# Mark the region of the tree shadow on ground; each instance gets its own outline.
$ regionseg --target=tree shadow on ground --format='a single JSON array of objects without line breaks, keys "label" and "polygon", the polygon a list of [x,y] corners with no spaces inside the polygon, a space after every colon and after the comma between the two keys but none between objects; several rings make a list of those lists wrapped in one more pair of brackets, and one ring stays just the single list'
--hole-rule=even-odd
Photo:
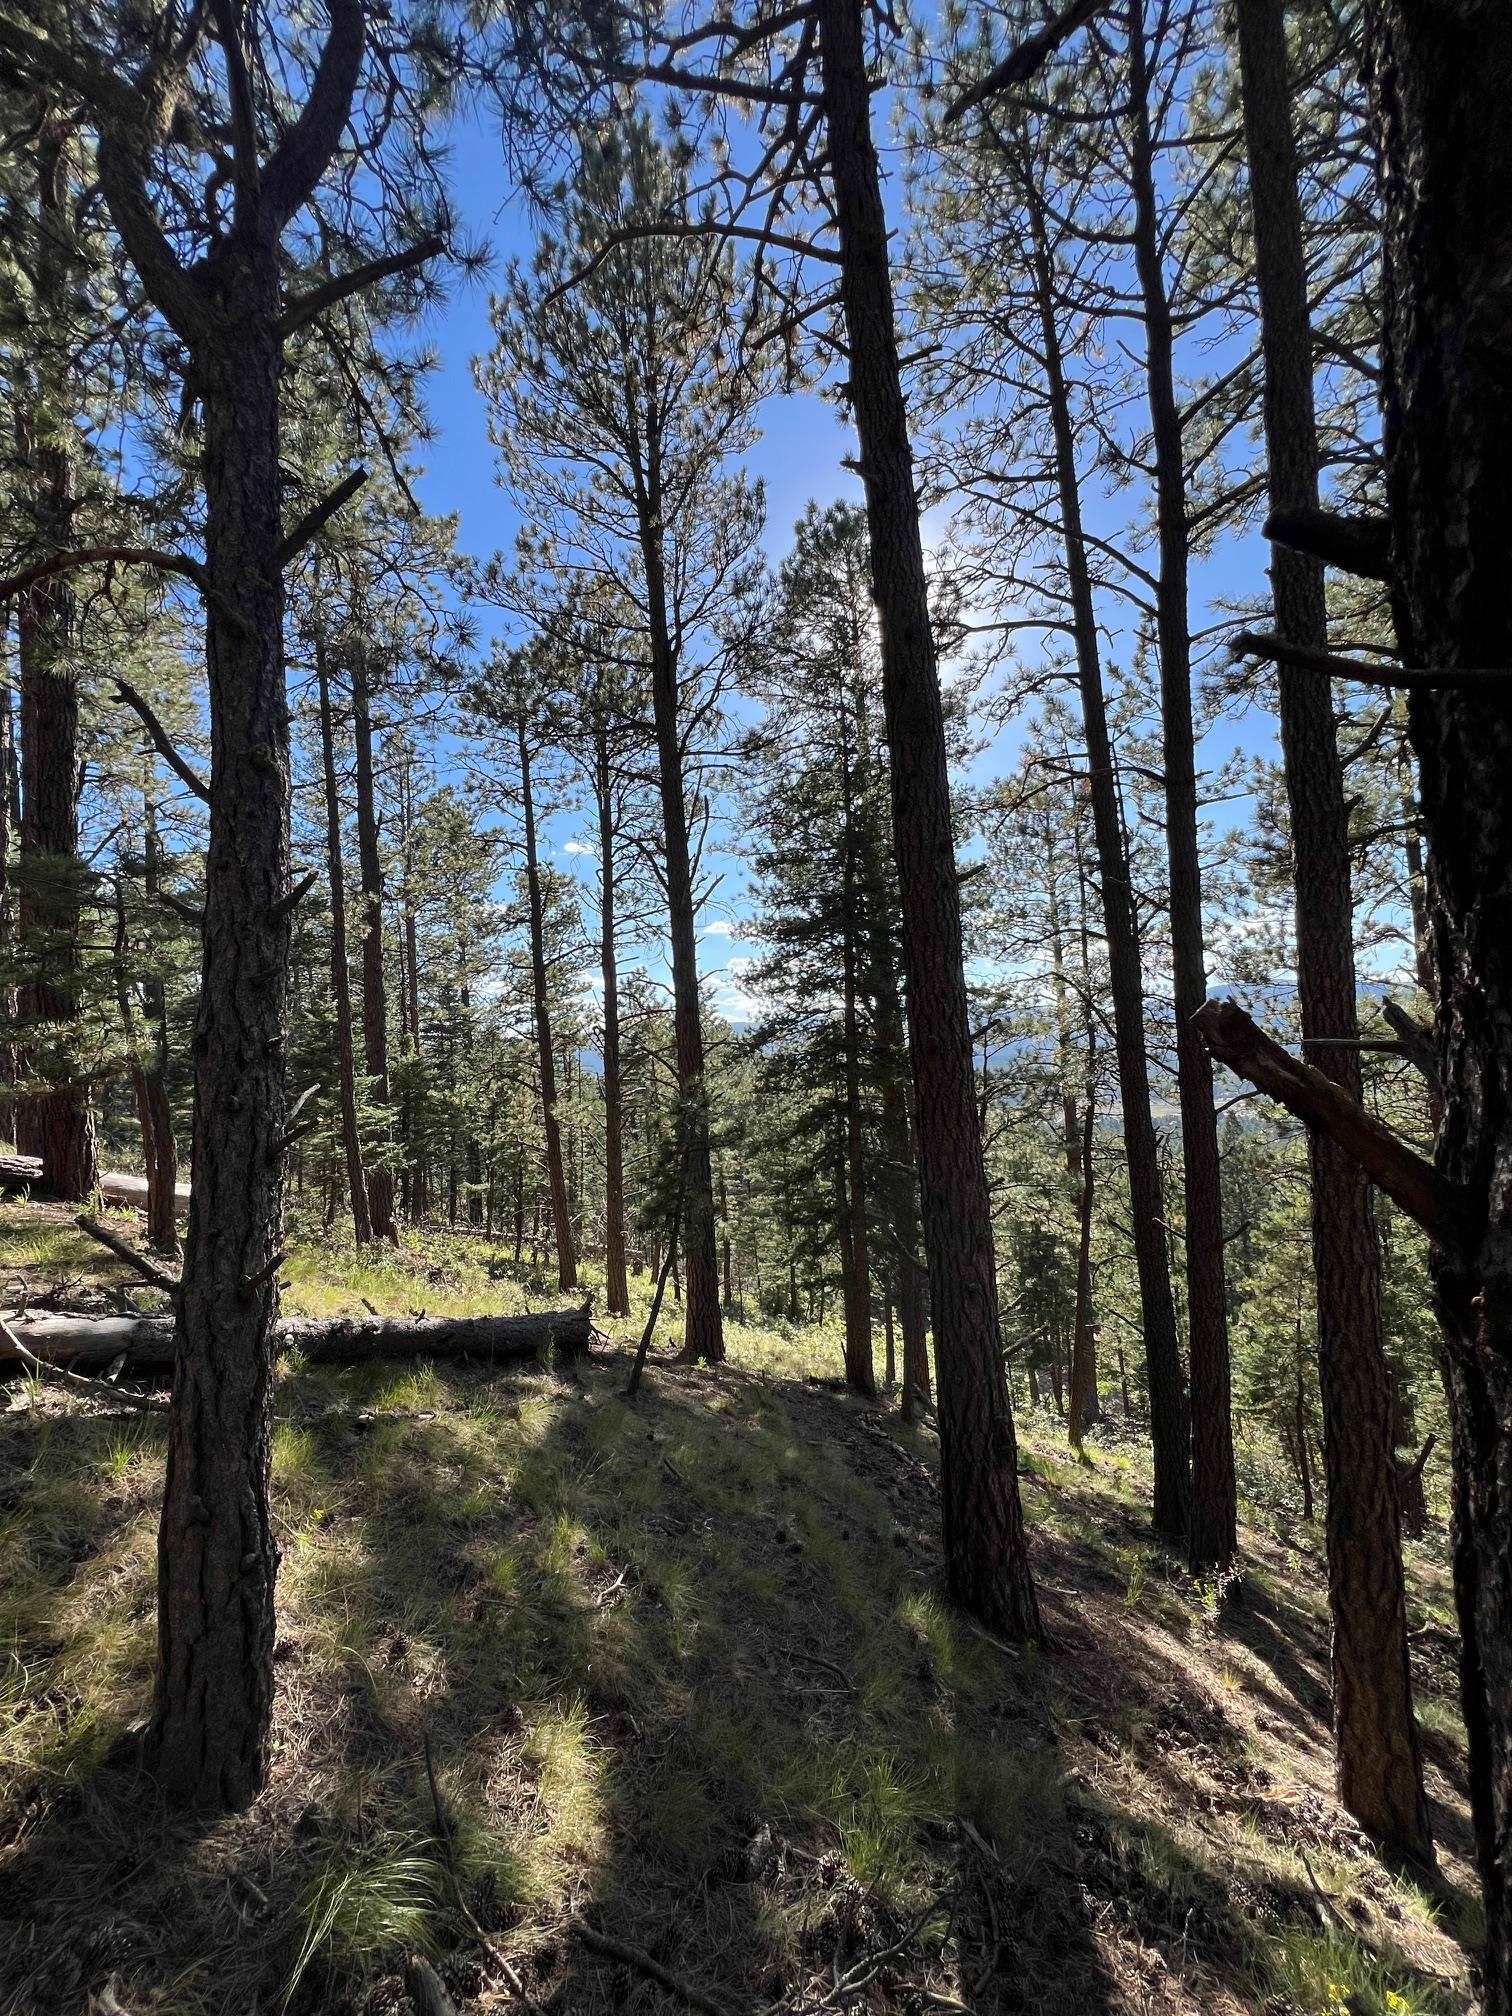
[{"label": "tree shadow on ground", "polygon": [[[1193,1800],[1195,1742],[1222,1747],[1186,1706],[1192,1674],[1147,1631],[1140,1656],[1110,1680],[1148,1741],[1133,1773],[1107,1769],[1078,1709],[1077,1675],[1123,1657],[1083,1590],[1113,1573],[1105,1553],[1043,1525],[1034,1538],[1058,1645],[1051,1659],[1003,1651],[944,1604],[929,1441],[830,1391],[729,1366],[714,1374],[656,1367],[636,1404],[621,1397],[627,1355],[612,1352],[579,1371],[511,1373],[441,1366],[288,1373],[280,1383],[275,1471],[282,1568],[275,1756],[268,1789],[249,1814],[197,1829],[162,1814],[150,1784],[107,1762],[109,1739],[144,1702],[151,1652],[151,1426],[123,1465],[103,1424],[70,1414],[9,1463],[10,1493],[46,1559],[21,1623],[26,1646],[0,1843],[0,2007],[23,2016],[71,2016],[110,1981],[131,2013],[375,2016],[402,2008],[405,1954],[429,1951],[463,2012],[538,2006],[569,2016],[680,2009],[679,1994],[574,1936],[575,1921],[643,1953],[728,2012],[945,2006],[1047,2015],[1256,2006],[1276,1984],[1260,1959],[1315,1911],[1297,1886],[1245,1883],[1220,1859],[1203,1862],[1162,1821]],[[90,1646],[114,1661],[110,1686],[91,1689]],[[45,1718],[51,1746],[27,1747],[32,1717]]]}]

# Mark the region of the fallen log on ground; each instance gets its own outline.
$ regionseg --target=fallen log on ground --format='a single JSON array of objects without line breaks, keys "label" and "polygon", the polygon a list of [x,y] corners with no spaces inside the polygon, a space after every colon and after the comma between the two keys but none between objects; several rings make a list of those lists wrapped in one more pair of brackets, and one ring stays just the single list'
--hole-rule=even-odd
[{"label": "fallen log on ground", "polygon": [[[416,1357],[494,1361],[531,1360],[551,1349],[568,1358],[588,1351],[590,1339],[590,1309],[587,1303],[578,1308],[521,1316],[486,1316],[461,1318],[343,1317],[329,1320],[291,1319],[277,1323],[275,1334],[279,1351],[298,1350],[308,1363],[343,1365]],[[91,1317],[66,1315],[39,1315],[12,1324],[25,1349],[48,1365],[107,1366],[124,1356],[126,1372],[171,1368],[174,1361],[173,1324],[169,1318]],[[0,1365],[20,1363],[15,1350],[0,1335]]]},{"label": "fallen log on ground", "polygon": [[[98,1178],[100,1196],[106,1203],[145,1209],[147,1204],[147,1185],[145,1177],[107,1171]],[[29,1189],[46,1195],[41,1186],[41,1158],[15,1155],[0,1156],[0,1193]],[[175,1208],[180,1215],[187,1215],[190,1193],[188,1184],[179,1184],[175,1191]]]}]

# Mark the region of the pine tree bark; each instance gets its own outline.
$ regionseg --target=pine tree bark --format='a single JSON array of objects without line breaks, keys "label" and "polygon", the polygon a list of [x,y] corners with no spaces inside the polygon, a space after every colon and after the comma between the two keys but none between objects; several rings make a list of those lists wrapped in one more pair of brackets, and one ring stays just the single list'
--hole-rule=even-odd
[{"label": "pine tree bark", "polygon": [[355,1069],[354,1039],[346,924],[345,879],[326,642],[318,627],[313,646],[317,675],[331,917],[330,967],[337,1039],[342,1142],[355,1235],[359,1246],[371,1243],[373,1235],[362,1155]]},{"label": "pine tree bark", "polygon": [[696,916],[683,770],[677,662],[672,640],[661,529],[663,520],[657,427],[654,413],[648,417],[647,472],[640,519],[640,534],[648,604],[652,694],[664,836],[663,866],[668,909],[678,1087],[677,1128],[683,1195],[681,1236],[687,1276],[681,1361],[716,1363],[724,1358],[702,1019],[696,951]]},{"label": "pine tree bark", "polygon": [[[388,1014],[383,925],[384,889],[375,794],[371,700],[367,654],[360,644],[353,653],[351,669],[358,853],[361,893],[362,1022],[365,1072],[370,1082],[370,1095],[389,1125],[391,1104],[388,1049]],[[367,1171],[368,1208],[374,1236],[399,1244],[392,1169],[382,1161]]]},{"label": "pine tree bark", "polygon": [[[95,1125],[86,1085],[77,1079],[71,1041],[79,1020],[80,873],[78,827],[80,780],[76,601],[64,574],[36,584],[19,598],[18,613],[22,803],[19,933],[38,972],[22,989],[22,1016],[38,1030],[36,1068],[46,1087],[26,1100],[17,1146],[41,1157],[44,1185],[63,1201],[86,1201],[98,1176]],[[64,390],[57,369],[41,363],[32,370],[20,427],[20,458],[27,477],[38,545],[46,552],[71,546],[76,476],[68,445]],[[36,232],[33,261],[37,313],[44,354],[60,342],[70,312],[67,124],[45,106],[38,148]]]},{"label": "pine tree bark", "polygon": [[[894,1258],[893,1276],[902,1349],[901,1418],[912,1422],[931,1389],[928,1341],[927,1268],[922,1256],[918,1154],[913,1120],[908,1050],[896,945],[897,910],[887,813],[872,814],[873,796],[869,790],[856,826],[863,855],[860,882],[866,929],[865,988],[871,1003],[879,1097],[881,1175],[886,1221]],[[855,703],[858,774],[869,780],[874,760],[866,694],[857,686]]]},{"label": "pine tree bark", "polygon": [[601,892],[600,909],[600,962],[604,996],[602,1073],[605,1116],[606,1301],[610,1315],[627,1315],[630,1309],[626,1265],[624,1173],[624,1112],[616,935],[617,924],[616,847],[614,800],[607,731],[601,720],[596,730],[594,784],[599,827]]},{"label": "pine tree bark", "polygon": [[282,650],[283,608],[280,551],[278,272],[275,245],[248,231],[225,241],[206,289],[220,331],[196,346],[195,369],[204,411],[202,468],[206,497],[207,661],[211,720],[211,802],[200,993],[194,1033],[193,1181],[177,1324],[178,1350],[159,1541],[158,1654],[154,1710],[145,1752],[170,1799],[209,1810],[240,1809],[259,1791],[266,1772],[273,1692],[274,1584],[278,1557],[268,1504],[274,1323],[283,1214],[280,1140],[286,1113],[283,1048],[289,956],[289,729]]},{"label": "pine tree bark", "polygon": [[1003,1365],[991,1210],[976,1105],[945,735],[894,314],[886,222],[873,137],[860,0],[817,0],[824,121],[841,261],[840,289],[850,347],[850,391],[867,504],[874,595],[879,614],[921,1176],[924,1242],[929,1264],[938,1389],[947,1583],[953,1598],[992,1629],[1019,1639],[1041,1635],[1018,1491],[1016,1440]]},{"label": "pine tree bark", "polygon": [[854,800],[853,758],[843,679],[839,695],[839,741],[842,826],[841,896],[844,1138],[844,1175],[840,1186],[844,1236],[843,1290],[846,1381],[851,1390],[867,1398],[877,1397],[872,1336],[865,1127],[861,1093],[860,942],[863,925],[857,868],[858,837]]},{"label": "pine tree bark", "polygon": [[[1404,664],[1435,670],[1498,668],[1512,680],[1512,602],[1507,593],[1507,558],[1512,549],[1512,423],[1508,248],[1512,239],[1512,17],[1499,0],[1366,0],[1367,71],[1385,217],[1383,403],[1394,621]],[[1433,1248],[1433,1275],[1445,1346],[1454,1435],[1454,1563],[1471,1794],[1487,1920],[1482,1997],[1485,2016],[1512,2011],[1512,1224],[1507,1173],[1512,1163],[1512,857],[1512,684],[1413,692],[1409,727],[1419,760],[1445,1112],[1435,1155],[1439,1176],[1468,1200],[1469,1230]]]},{"label": "pine tree bark", "polygon": [[1026,177],[1066,569],[1084,731],[1102,918],[1107,948],[1125,1159],[1128,1176],[1150,1402],[1154,1484],[1153,1521],[1156,1531],[1179,1544],[1188,1532],[1190,1488],[1189,1428],[1165,1231],[1166,1212],[1149,1084],[1142,955],[1103,685],[1092,579],[1083,526],[1072,417],[1056,308],[1054,277],[1037,189]]},{"label": "pine tree bark", "polygon": [[1182,1126],[1191,1436],[1191,1484],[1187,1551],[1194,1567],[1205,1570],[1227,1564],[1236,1550],[1237,1526],[1219,1152],[1210,1057],[1192,1019],[1207,997],[1188,609],[1189,538],[1182,425],[1175,390],[1173,325],[1161,253],[1143,0],[1132,0],[1128,12],[1129,84],[1129,159],[1133,205],[1133,250],[1140,288],[1146,343],[1145,362],[1156,485],[1158,560],[1156,624],[1160,662],[1167,843],[1179,1100]]},{"label": "pine tree bark", "polygon": [[516,719],[516,735],[521,784],[521,800],[524,834],[533,1005],[545,1146],[559,1284],[564,1291],[576,1287],[577,1275],[569,1197],[564,1165],[546,963],[544,919],[528,735],[523,711]]},{"label": "pine tree bark", "polygon": [[[1393,1855],[1432,1860],[1432,1847],[1412,1701],[1390,1381],[1384,1346],[1380,1250],[1368,1177],[1334,1140],[1308,1132],[1323,1427],[1337,1784],[1345,1808]],[[1319,500],[1312,350],[1283,0],[1237,0],[1237,24],[1265,375],[1264,418],[1271,511],[1316,510]],[[1359,1103],[1363,1099],[1358,1037],[1348,822],[1329,681],[1284,667],[1278,671],[1280,721],[1294,868],[1298,990],[1303,1039],[1336,1038],[1312,1051],[1316,1062]],[[1326,651],[1328,629],[1322,562],[1278,544],[1272,547],[1271,582],[1277,632],[1290,643]]]}]

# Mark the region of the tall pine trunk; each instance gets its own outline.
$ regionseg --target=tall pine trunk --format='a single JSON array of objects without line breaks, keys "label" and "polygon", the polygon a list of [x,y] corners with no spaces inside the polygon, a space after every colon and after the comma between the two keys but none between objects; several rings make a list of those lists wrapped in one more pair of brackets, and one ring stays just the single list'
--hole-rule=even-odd
[{"label": "tall pine trunk", "polygon": [[212,1810],[246,1806],[266,1776],[273,1693],[274,1583],[278,1556],[268,1506],[274,1323],[283,1218],[284,1043],[289,960],[289,726],[284,674],[280,520],[278,283],[276,248],[260,234],[240,231],[223,244],[209,293],[220,331],[197,346],[195,371],[204,409],[202,472],[206,498],[206,655],[211,715],[211,797],[200,993],[194,1035],[193,1183],[176,1332],[176,1366],[159,1543],[158,1648],[155,1703],[146,1749],[170,1798]]},{"label": "tall pine trunk", "polygon": [[543,903],[539,867],[529,742],[523,712],[515,719],[524,831],[533,1006],[545,1146],[559,1284],[564,1291],[576,1287],[577,1276],[568,1190],[564,1165],[546,963]]},{"label": "tall pine trunk", "polygon": [[1191,1482],[1188,1547],[1194,1567],[1224,1566],[1236,1550],[1236,1507],[1219,1151],[1210,1057],[1192,1019],[1207,999],[1188,609],[1189,538],[1182,426],[1175,391],[1173,326],[1164,273],[1150,121],[1148,58],[1144,35],[1144,0],[1132,0],[1128,12],[1129,78],[1129,157],[1134,204],[1133,249],[1141,294],[1146,346],[1145,364],[1156,480],[1158,563],[1156,618],[1161,680],[1166,822],[1179,1103],[1182,1123],[1191,1433]]},{"label": "tall pine trunk", "polygon": [[1190,1484],[1189,1430],[1165,1231],[1165,1206],[1149,1082],[1142,959],[1128,851],[1125,841],[1103,683],[1093,588],[1082,519],[1073,425],[1055,302],[1054,278],[1037,190],[1026,177],[1070,606],[1085,740],[1102,916],[1107,948],[1125,1161],[1128,1175],[1150,1402],[1154,1481],[1153,1523],[1158,1532],[1179,1543],[1188,1531]]},{"label": "tall pine trunk", "polygon": [[1016,1440],[1003,1365],[991,1210],[976,1104],[944,726],[892,297],[887,224],[872,133],[861,0],[817,0],[826,142],[841,260],[840,288],[850,347],[849,387],[867,502],[873,588],[879,614],[921,1176],[924,1241],[929,1263],[937,1371],[947,1583],[953,1597],[992,1629],[1033,1640],[1040,1632],[1018,1489]]},{"label": "tall pine trunk", "polygon": [[[1310,1131],[1313,1254],[1317,1297],[1337,1778],[1341,1800],[1366,1830],[1393,1854],[1431,1859],[1432,1847],[1412,1703],[1390,1378],[1384,1347],[1380,1251],[1368,1178],[1337,1143]],[[1264,416],[1271,510],[1291,513],[1318,508],[1318,470],[1310,318],[1293,133],[1283,0],[1238,0],[1237,23],[1265,374]],[[1313,1052],[1315,1063],[1360,1103],[1362,1091],[1358,1038],[1348,822],[1329,681],[1308,672],[1279,670],[1279,708],[1294,865],[1299,1006],[1304,1039],[1332,1039]],[[1278,544],[1272,548],[1271,583],[1277,630],[1290,644],[1326,651],[1328,631],[1322,562]]]},{"label": "tall pine trunk", "polygon": [[1435,1164],[1461,1221],[1433,1249],[1433,1275],[1443,1329],[1454,1434],[1454,1563],[1471,1796],[1485,1901],[1484,2016],[1507,2016],[1512,2009],[1512,1217],[1512,876],[1512,602],[1506,587],[1512,540],[1512,353],[1508,253],[1512,237],[1512,14],[1497,0],[1366,0],[1367,67],[1385,213],[1383,395],[1393,614],[1404,664],[1437,672],[1481,672],[1466,690],[1420,688],[1409,695],[1410,732],[1419,758],[1444,1105]]},{"label": "tall pine trunk", "polygon": [[860,940],[863,925],[857,868],[858,840],[850,737],[844,681],[842,677],[839,694],[839,741],[842,824],[841,920],[843,985],[844,1179],[841,1185],[845,1264],[843,1282],[846,1381],[851,1390],[871,1399],[876,1395],[872,1334],[865,1129],[861,1089]]},{"label": "tall pine trunk", "polygon": [[354,1038],[346,922],[345,879],[327,654],[323,633],[317,629],[314,646],[317,676],[331,918],[330,967],[337,1040],[342,1144],[347,1173],[349,1201],[358,1245],[371,1243],[373,1235],[362,1156],[355,1067]]},{"label": "tall pine trunk", "polygon": [[603,988],[603,1046],[602,1065],[605,1118],[606,1303],[610,1314],[627,1315],[630,1308],[626,1267],[624,1167],[624,1112],[616,935],[616,845],[613,787],[606,728],[601,721],[596,732],[594,785],[599,825],[601,891],[600,914],[600,959]]},{"label": "tall pine trunk", "polygon": [[[383,1116],[386,1133],[392,1121],[388,1049],[388,1016],[383,927],[384,883],[380,856],[374,775],[371,697],[367,655],[360,642],[353,655],[351,669],[358,853],[361,894],[362,1027],[365,1071],[370,1083],[370,1095]],[[387,1162],[381,1160],[367,1172],[368,1209],[374,1235],[398,1245],[393,1172]]]},{"label": "tall pine trunk", "polygon": [[[82,873],[77,847],[80,786],[77,605],[66,574],[36,584],[20,597],[18,615],[22,800],[19,922],[22,942],[36,975],[22,989],[22,1013],[38,1035],[33,1067],[44,1087],[25,1102],[18,1145],[41,1158],[43,1187],[63,1201],[84,1201],[93,1193],[98,1173],[95,1126],[87,1086],[76,1077]],[[71,546],[77,481],[68,442],[67,388],[57,367],[39,363],[30,374],[18,445],[35,519],[36,540],[44,553]],[[36,229],[33,262],[39,328],[60,332],[70,316],[68,153],[66,127],[44,108],[44,130],[38,146]]]},{"label": "tall pine trunk", "polygon": [[696,914],[683,768],[677,665],[668,610],[656,429],[650,426],[650,476],[640,527],[650,618],[651,681],[664,838],[664,866],[670,939],[678,1093],[676,1120],[682,1206],[680,1238],[687,1268],[682,1361],[717,1363],[724,1358],[710,1142],[710,1125],[696,947]]}]

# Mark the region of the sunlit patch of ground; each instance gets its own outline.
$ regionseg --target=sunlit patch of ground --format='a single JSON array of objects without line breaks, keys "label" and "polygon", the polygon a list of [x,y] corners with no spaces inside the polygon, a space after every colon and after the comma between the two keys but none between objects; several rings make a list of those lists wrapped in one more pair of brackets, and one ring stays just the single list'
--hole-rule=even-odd
[{"label": "sunlit patch of ground", "polygon": [[[933,1437],[834,1390],[834,1338],[731,1327],[731,1361],[715,1374],[652,1365],[637,1403],[622,1399],[634,1319],[580,1372],[399,1365],[282,1375],[273,1479],[282,1560],[276,1751],[270,1787],[252,1812],[197,1832],[166,1820],[120,1746],[150,1695],[161,1428],[16,1383],[0,1428],[0,2009],[74,2014],[107,1986],[130,2016],[403,2010],[405,1959],[428,1954],[462,2010],[672,2011],[679,1996],[573,1936],[573,1920],[637,1947],[726,2010],[1304,2012],[1442,2016],[1469,2006],[1465,1937],[1475,1934],[1443,1575],[1415,1562],[1414,1641],[1443,1871],[1432,1894],[1384,1870],[1331,1798],[1318,1535],[1248,1531],[1243,1589],[1220,1596],[1148,1540],[1145,1469],[1133,1444],[1074,1461],[1043,1414],[1025,1436],[1025,1500],[1052,1651],[1005,1651],[952,1612],[940,1591]],[[286,1306],[300,1313],[544,1307],[555,1298],[478,1239],[438,1239],[388,1259],[300,1249]],[[0,1215],[0,1265],[72,1232],[11,1206]],[[110,1269],[56,1244],[42,1266]]]}]

